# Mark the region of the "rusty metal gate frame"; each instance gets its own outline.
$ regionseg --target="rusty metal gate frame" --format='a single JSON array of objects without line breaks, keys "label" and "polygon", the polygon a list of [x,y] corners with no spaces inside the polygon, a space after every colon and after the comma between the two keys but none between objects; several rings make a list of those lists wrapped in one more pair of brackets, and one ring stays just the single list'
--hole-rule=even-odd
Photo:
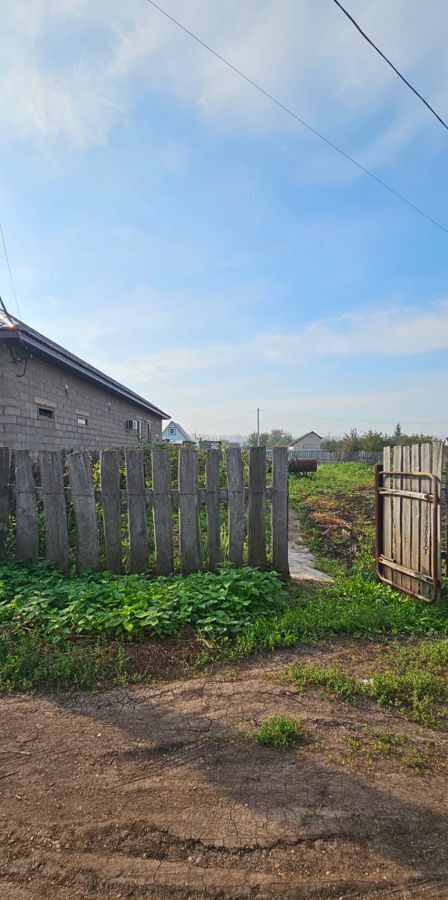
[{"label": "rusty metal gate frame", "polygon": [[[411,596],[429,603],[437,602],[440,592],[440,561],[438,549],[440,545],[440,525],[438,512],[440,503],[439,478],[431,472],[385,471],[380,463],[375,468],[375,549],[376,571],[377,578],[382,582]],[[424,501],[432,505],[432,524],[431,571],[430,575],[415,571],[399,564],[383,555],[384,497],[390,497],[397,496]],[[385,576],[382,571],[383,566],[430,585],[432,589],[431,597],[426,597],[417,591],[408,590]],[[420,492],[411,490],[388,488],[384,487],[384,478],[429,479],[432,488],[430,492]]]}]

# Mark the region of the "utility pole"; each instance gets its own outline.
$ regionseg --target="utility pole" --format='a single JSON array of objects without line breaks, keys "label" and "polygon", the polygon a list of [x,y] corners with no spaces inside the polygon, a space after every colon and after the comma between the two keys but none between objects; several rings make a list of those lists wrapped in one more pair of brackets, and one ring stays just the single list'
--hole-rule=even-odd
[{"label": "utility pole", "polygon": [[257,446],[260,446],[260,410],[261,409],[257,408]]}]

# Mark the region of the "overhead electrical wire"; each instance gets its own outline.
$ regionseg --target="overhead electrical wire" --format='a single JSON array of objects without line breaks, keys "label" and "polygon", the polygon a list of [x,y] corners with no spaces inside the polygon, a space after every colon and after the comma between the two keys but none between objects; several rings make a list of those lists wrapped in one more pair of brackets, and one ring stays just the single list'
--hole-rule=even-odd
[{"label": "overhead electrical wire", "polygon": [[289,107],[264,88],[257,82],[219,53],[212,47],[153,0],[147,0],[148,3],[199,44],[264,96],[341,156],[407,206],[443,232],[448,235],[448,228],[418,207],[411,201],[361,164],[345,151],[303,119]]},{"label": "overhead electrical wire", "polygon": [[334,2],[362,36],[403,82],[417,97],[435,117],[446,130],[448,130],[448,125],[444,120],[429,103],[398,69],[366,33],[355,19],[342,4],[339,0],[332,0]]},{"label": "overhead electrical wire", "polygon": [[[316,415],[312,412],[303,415],[291,414],[289,413],[284,415],[280,413],[265,409],[259,410],[272,417],[284,419],[285,417],[303,421],[307,421],[311,418],[325,421],[346,422],[353,422],[354,419],[361,424],[371,424],[371,420],[360,420],[355,416],[348,418]],[[448,422],[423,422],[404,420],[400,420],[400,424],[403,425],[425,426],[434,425],[441,427],[447,427]],[[386,424],[395,425],[398,419],[392,420],[378,420],[374,420],[380,424]]]},{"label": "overhead electrical wire", "polygon": [[0,224],[0,231],[3,245],[4,253],[10,278],[13,293],[18,313],[19,319],[21,319],[20,309],[17,297],[13,278],[8,256],[3,230],[1,223]]}]

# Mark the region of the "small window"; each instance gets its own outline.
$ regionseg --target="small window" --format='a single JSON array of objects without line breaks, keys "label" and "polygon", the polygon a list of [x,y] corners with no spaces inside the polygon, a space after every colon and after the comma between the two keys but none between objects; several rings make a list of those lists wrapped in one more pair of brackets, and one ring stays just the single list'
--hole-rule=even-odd
[{"label": "small window", "polygon": [[37,415],[38,419],[47,420],[54,420],[55,416],[54,409],[47,407],[39,406],[37,409]]},{"label": "small window", "polygon": [[77,419],[77,423],[79,427],[87,427],[88,425],[88,420],[86,417],[82,416],[78,416]]},{"label": "small window", "polygon": [[170,434],[174,435],[176,432],[176,430],[174,426],[170,426],[169,431]]},{"label": "small window", "polygon": [[142,419],[130,419],[126,421],[126,429],[131,431],[135,431],[140,439],[141,438],[142,432]]}]

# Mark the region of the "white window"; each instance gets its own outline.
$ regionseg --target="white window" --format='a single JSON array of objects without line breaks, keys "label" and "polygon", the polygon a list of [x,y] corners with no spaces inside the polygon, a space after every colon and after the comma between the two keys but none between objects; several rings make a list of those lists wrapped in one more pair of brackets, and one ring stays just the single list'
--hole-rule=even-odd
[{"label": "white window", "polygon": [[126,421],[126,430],[135,431],[140,440],[142,436],[142,419],[130,419]]},{"label": "white window", "polygon": [[88,425],[88,421],[87,417],[83,416],[78,416],[77,419],[77,423],[79,427],[87,427]]},{"label": "white window", "polygon": [[170,426],[169,429],[169,434],[174,435],[176,432],[176,428],[174,426]]}]

